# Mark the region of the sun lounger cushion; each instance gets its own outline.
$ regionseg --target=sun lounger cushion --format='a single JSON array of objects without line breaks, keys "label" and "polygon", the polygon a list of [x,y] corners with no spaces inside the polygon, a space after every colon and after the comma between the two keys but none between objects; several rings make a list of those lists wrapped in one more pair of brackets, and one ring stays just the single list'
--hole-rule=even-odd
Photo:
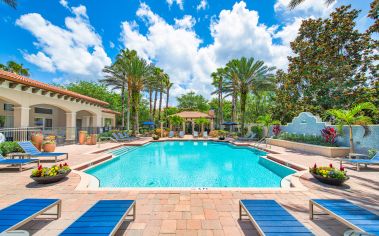
[{"label": "sun lounger cushion", "polygon": [[46,210],[57,204],[61,200],[57,199],[25,199],[18,202],[1,210],[0,211],[0,233],[8,230],[14,228],[15,225],[22,226],[23,222],[35,217],[45,210]]},{"label": "sun lounger cushion", "polygon": [[267,236],[290,235],[298,236],[313,235],[310,231],[306,228],[302,224],[280,205],[274,200],[241,200],[241,203],[255,223],[255,226],[258,227],[262,234]]},{"label": "sun lounger cushion", "polygon": [[379,216],[346,200],[342,199],[312,199],[313,202],[321,206],[324,210],[328,211],[341,218],[353,225],[357,227],[356,229],[362,230],[364,232],[369,233],[375,235],[379,235]]},{"label": "sun lounger cushion", "polygon": [[136,201],[130,200],[100,200],[65,230],[59,235],[112,235],[117,229],[125,218],[127,213],[131,210],[135,202]]}]

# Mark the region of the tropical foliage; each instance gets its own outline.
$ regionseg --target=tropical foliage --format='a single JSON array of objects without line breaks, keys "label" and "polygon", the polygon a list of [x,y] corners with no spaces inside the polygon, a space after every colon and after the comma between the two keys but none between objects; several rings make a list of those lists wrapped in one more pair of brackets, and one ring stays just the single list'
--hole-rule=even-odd
[{"label": "tropical foliage", "polygon": [[0,63],[0,70],[2,70],[18,74],[19,75],[25,76],[29,76],[29,69],[23,67],[23,64],[20,64],[14,61],[8,61],[5,65]]},{"label": "tropical foliage", "polygon": [[209,109],[208,101],[201,95],[198,95],[194,92],[190,92],[180,96],[177,98],[178,104],[178,106],[177,106],[180,110],[193,111],[207,112]]},{"label": "tropical foliage", "polygon": [[338,179],[343,180],[347,178],[345,169],[341,166],[339,169],[335,168],[331,163],[329,166],[322,166],[318,167],[315,163],[313,167],[309,168],[310,173],[317,175],[319,175],[325,178]]},{"label": "tropical foliage", "polygon": [[308,135],[291,133],[285,132],[283,132],[278,135],[279,136],[275,136],[272,138],[283,140],[291,141],[296,142],[309,144],[323,146],[334,147],[338,146],[337,144],[328,142],[320,135]]},{"label": "tropical foliage", "polygon": [[17,1],[15,0],[3,0],[1,1],[13,8],[16,8],[17,6]]}]

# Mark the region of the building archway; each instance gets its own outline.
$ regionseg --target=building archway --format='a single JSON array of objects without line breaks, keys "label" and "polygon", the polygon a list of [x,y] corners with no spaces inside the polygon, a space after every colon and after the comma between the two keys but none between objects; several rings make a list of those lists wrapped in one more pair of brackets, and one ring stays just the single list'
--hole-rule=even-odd
[{"label": "building archway", "polygon": [[17,102],[5,97],[0,96],[0,128],[13,128],[14,126],[14,108],[21,106]]}]

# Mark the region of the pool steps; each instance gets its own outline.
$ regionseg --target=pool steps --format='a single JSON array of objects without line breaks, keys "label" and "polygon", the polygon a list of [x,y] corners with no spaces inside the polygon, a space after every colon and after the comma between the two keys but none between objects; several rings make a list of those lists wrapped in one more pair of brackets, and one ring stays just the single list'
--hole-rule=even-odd
[{"label": "pool steps", "polygon": [[116,149],[108,151],[108,153],[110,153],[114,155],[114,156],[118,156],[134,150],[139,147],[133,146],[126,146]]}]

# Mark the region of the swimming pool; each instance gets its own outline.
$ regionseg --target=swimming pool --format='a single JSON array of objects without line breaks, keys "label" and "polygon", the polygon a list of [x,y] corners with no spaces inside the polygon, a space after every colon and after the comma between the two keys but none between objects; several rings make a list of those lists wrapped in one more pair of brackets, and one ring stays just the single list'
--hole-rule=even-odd
[{"label": "swimming pool", "polygon": [[85,172],[94,176],[100,181],[100,187],[189,187],[241,188],[265,188],[280,187],[283,178],[295,172],[294,170],[278,164],[274,162],[260,157],[266,155],[265,152],[251,148],[245,147],[238,147],[230,144],[207,141],[167,141],[165,142],[156,142],[140,147],[120,150],[113,151],[119,155],[115,158],[85,171]]}]

